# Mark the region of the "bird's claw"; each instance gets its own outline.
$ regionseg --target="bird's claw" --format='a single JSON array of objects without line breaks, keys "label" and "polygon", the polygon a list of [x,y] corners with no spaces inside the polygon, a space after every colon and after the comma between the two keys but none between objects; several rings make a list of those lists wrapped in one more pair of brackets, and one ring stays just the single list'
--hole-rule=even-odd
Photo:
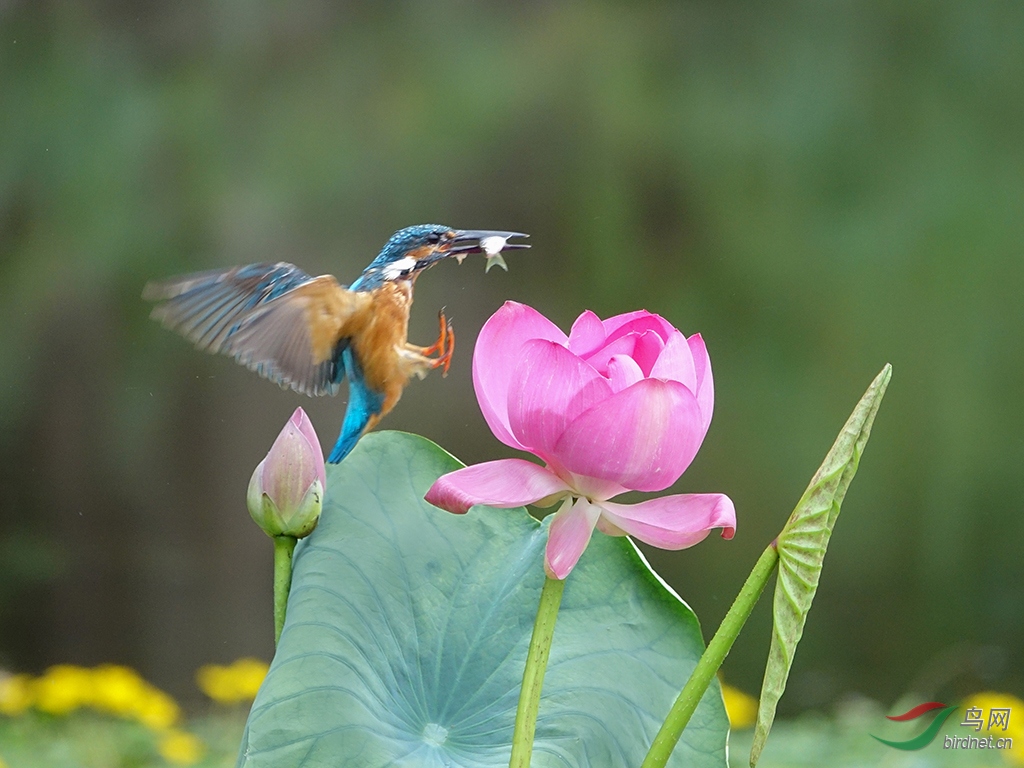
[{"label": "bird's claw", "polygon": [[442,309],[439,313],[439,336],[436,342],[423,350],[423,356],[429,356],[437,352],[437,357],[431,358],[431,368],[443,367],[442,376],[447,376],[455,346],[455,335],[452,325],[447,319]]}]

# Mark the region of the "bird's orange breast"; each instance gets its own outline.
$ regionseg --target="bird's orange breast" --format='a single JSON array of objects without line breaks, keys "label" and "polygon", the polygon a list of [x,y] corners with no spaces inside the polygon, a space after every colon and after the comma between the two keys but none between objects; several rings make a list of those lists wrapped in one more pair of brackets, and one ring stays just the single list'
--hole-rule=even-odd
[{"label": "bird's orange breast", "polygon": [[352,340],[356,357],[361,363],[365,380],[372,389],[382,392],[395,387],[400,388],[405,385],[407,376],[401,366],[398,352],[407,342],[409,315],[412,302],[412,285],[402,281],[386,283],[372,293],[372,300],[366,310],[359,312],[360,316],[354,318]]}]

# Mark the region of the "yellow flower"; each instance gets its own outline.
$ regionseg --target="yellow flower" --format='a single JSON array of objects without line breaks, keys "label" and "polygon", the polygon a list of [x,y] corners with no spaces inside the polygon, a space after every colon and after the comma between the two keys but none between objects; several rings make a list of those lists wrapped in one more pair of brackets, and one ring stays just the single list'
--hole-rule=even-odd
[{"label": "yellow flower", "polygon": [[236,689],[241,699],[254,699],[266,676],[269,668],[268,663],[252,658],[244,658],[236,661],[231,667],[234,676]]},{"label": "yellow flower", "polygon": [[159,752],[166,761],[176,765],[191,765],[197,763],[203,756],[205,749],[202,741],[192,734],[176,729],[171,729],[163,736],[159,744]]},{"label": "yellow flower", "polygon": [[121,716],[131,715],[149,693],[149,687],[138,673],[127,667],[107,664],[99,666],[92,670],[92,704],[96,709]]},{"label": "yellow flower", "polygon": [[92,689],[90,702],[95,709],[124,717],[132,718],[152,729],[161,730],[169,728],[177,722],[181,715],[180,708],[172,697],[147,682],[135,671],[127,667],[116,665],[102,665],[91,670]]},{"label": "yellow flower", "polygon": [[964,701],[962,706],[966,708],[973,707],[982,710],[983,722],[987,723],[992,709],[1009,709],[1008,723],[1005,731],[999,725],[991,732],[994,736],[1012,738],[1013,744],[1010,749],[1001,750],[1005,759],[1012,765],[1024,766],[1024,700],[1009,694],[988,691],[975,694],[969,697]]},{"label": "yellow flower", "polygon": [[[29,675],[19,674],[0,678],[0,713],[9,716],[16,716],[21,714],[33,705],[33,681]],[[0,768],[3,768],[2,762]]]},{"label": "yellow flower", "polygon": [[224,704],[232,704],[253,699],[267,674],[268,666],[265,662],[251,658],[242,658],[228,666],[214,665],[205,665],[198,670],[196,677],[198,686],[211,699]]},{"label": "yellow flower", "polygon": [[218,665],[205,665],[197,671],[196,678],[199,687],[209,698],[222,703],[230,703],[234,701],[234,689],[226,667]]},{"label": "yellow flower", "polygon": [[135,704],[131,713],[138,721],[150,728],[160,730],[169,728],[177,722],[180,716],[180,710],[176,702],[169,695],[151,686],[147,686],[146,692]]},{"label": "yellow flower", "polygon": [[57,665],[50,668],[33,683],[35,706],[41,711],[56,715],[66,715],[78,708],[91,703],[91,676],[89,670],[71,665]]},{"label": "yellow flower", "polygon": [[2,757],[0,757],[0,768],[7,768],[7,765],[4,761]]},{"label": "yellow flower", "polygon": [[727,713],[730,723],[730,727],[734,729],[743,729],[752,726],[755,722],[758,705],[758,700],[736,688],[723,683],[721,687]]}]

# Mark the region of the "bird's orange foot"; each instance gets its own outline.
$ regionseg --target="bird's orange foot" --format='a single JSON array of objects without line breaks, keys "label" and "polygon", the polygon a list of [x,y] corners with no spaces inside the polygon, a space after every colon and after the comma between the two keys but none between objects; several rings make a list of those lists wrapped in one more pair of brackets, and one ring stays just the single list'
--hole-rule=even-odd
[{"label": "bird's orange foot", "polygon": [[407,361],[409,368],[409,375],[415,375],[420,379],[424,378],[428,371],[443,366],[443,374],[447,376],[455,346],[455,335],[451,323],[446,320],[443,311],[439,315],[440,331],[437,341],[428,348],[406,343],[400,354]]},{"label": "bird's orange foot", "polygon": [[[455,346],[455,336],[453,328],[442,310],[439,314],[439,324],[440,328],[438,339],[431,346],[424,348],[418,348],[418,352],[429,359],[429,364],[431,368],[443,367],[443,375],[447,376]],[[437,357],[428,357],[436,353]]]}]

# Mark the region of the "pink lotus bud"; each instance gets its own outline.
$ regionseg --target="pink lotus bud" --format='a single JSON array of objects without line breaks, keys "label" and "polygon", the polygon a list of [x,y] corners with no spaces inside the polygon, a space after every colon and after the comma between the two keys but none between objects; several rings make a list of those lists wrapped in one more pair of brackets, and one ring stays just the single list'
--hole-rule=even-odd
[{"label": "pink lotus bud", "polygon": [[266,457],[255,469],[248,488],[247,503],[252,519],[271,537],[284,535],[299,538],[309,535],[316,526],[321,512],[323,495],[326,483],[324,459],[320,443],[309,419],[301,407],[295,411],[278,436]]}]

